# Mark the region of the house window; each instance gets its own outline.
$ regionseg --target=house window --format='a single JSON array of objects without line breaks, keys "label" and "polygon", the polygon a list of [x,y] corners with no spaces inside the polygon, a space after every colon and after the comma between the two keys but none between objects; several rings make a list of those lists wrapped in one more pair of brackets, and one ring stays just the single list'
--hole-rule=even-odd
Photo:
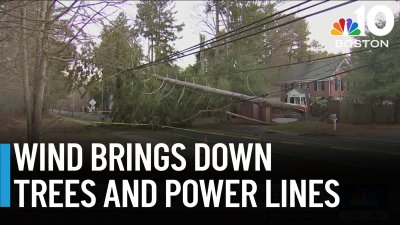
[{"label": "house window", "polygon": [[314,84],[314,90],[317,91],[323,91],[324,89],[324,81],[315,81]]},{"label": "house window", "polygon": [[300,101],[301,103],[300,97],[290,97],[290,101],[289,102],[293,104],[300,104]]},{"label": "house window", "polygon": [[340,79],[336,79],[335,82],[335,89],[336,91],[340,90],[343,91],[342,83]]},{"label": "house window", "polygon": [[306,104],[305,99],[305,97],[301,97],[300,103],[303,105],[305,105]]},{"label": "house window", "polygon": [[301,90],[304,90],[305,88],[305,84],[303,83],[299,83],[299,86]]},{"label": "house window", "polygon": [[324,90],[324,81],[318,81],[317,84],[317,90]]}]

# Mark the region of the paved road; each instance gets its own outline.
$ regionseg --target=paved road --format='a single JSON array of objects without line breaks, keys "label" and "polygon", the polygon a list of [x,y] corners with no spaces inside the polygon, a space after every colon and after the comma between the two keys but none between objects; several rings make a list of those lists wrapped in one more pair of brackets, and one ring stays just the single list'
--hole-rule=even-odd
[{"label": "paved road", "polygon": [[193,139],[202,142],[206,140],[209,142],[265,142],[272,143],[272,153],[307,159],[311,159],[342,164],[354,167],[363,168],[367,168],[382,171],[400,172],[400,157],[398,145],[393,143],[389,143],[369,142],[357,140],[341,140],[333,138],[308,137],[279,133],[274,133],[266,131],[263,133],[253,133],[256,131],[238,127],[237,129],[231,129],[230,133],[223,130],[213,129],[212,131],[183,129],[169,129],[169,133],[174,132],[175,135]]},{"label": "paved road", "polygon": [[246,126],[240,125],[238,126],[234,126],[215,128],[212,130],[219,132],[245,136],[252,136],[258,138],[266,138],[270,140],[281,141],[290,141],[307,145],[314,145],[326,147],[330,148],[347,149],[358,149],[368,151],[385,152],[389,154],[398,155],[400,154],[400,133],[397,135],[398,139],[393,136],[388,140],[382,141],[382,139],[376,139],[369,137],[353,137],[349,138],[339,137],[317,136],[308,136],[292,134],[291,133],[275,131],[266,129],[265,126],[249,125]]},{"label": "paved road", "polygon": [[[367,168],[382,171],[400,172],[400,142],[397,140],[383,142],[374,140],[358,138],[350,139],[331,137],[321,137],[303,136],[282,132],[273,131],[265,129],[265,126],[249,125],[247,126],[240,125],[236,126],[229,126],[210,129],[185,129],[168,127],[164,127],[164,131],[182,137],[188,138],[200,142],[207,140],[209,142],[265,142],[272,143],[272,149],[273,153],[294,157],[317,160],[324,162],[338,163],[344,165],[361,168]],[[88,121],[97,121],[110,123],[103,115],[75,112],[73,117]],[[130,134],[123,134],[127,139],[134,140],[135,137],[130,137]],[[70,112],[61,111],[61,115],[70,116]]]}]

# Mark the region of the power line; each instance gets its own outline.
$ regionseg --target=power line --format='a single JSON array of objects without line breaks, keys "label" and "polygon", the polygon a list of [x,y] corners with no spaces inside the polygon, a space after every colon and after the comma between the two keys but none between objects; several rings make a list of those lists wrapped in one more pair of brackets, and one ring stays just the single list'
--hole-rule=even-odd
[{"label": "power line", "polygon": [[264,29],[258,32],[244,36],[240,37],[241,38],[236,39],[207,48],[184,55],[177,57],[169,59],[169,60],[154,64],[150,63],[143,64],[133,68],[125,69],[120,71],[115,74],[108,77],[106,79],[116,76],[124,72],[136,70],[153,66],[171,61],[191,55],[204,51],[224,45],[231,43],[235,41],[241,40],[245,38],[269,31],[298,21],[312,16],[338,8],[351,3],[355,2],[357,0],[352,0],[345,2],[325,9],[312,13],[302,17],[297,18],[293,20],[271,27],[267,29]]},{"label": "power line", "polygon": [[[141,65],[136,68],[132,68],[135,69],[139,69],[157,65],[161,63],[164,63],[176,60],[177,59],[185,57],[201,52],[218,47],[224,45],[246,38],[275,29],[280,27],[297,21],[301,19],[296,19],[298,20],[293,20],[286,23],[280,24],[270,28],[266,29],[262,29],[261,31],[240,37],[240,38],[235,39],[211,46],[210,47],[193,52],[185,54],[180,55],[175,57],[168,57],[164,60],[160,60],[156,62],[151,62]],[[251,28],[239,32],[231,35],[227,37],[225,37],[225,39],[242,33],[248,31],[253,30],[258,27],[263,26],[270,23],[275,22],[281,19],[297,13],[317,6],[327,2],[328,1],[324,1],[305,8],[280,17],[273,20],[267,21],[267,22]],[[212,43],[220,42],[220,40],[216,41],[214,41],[208,44],[214,44]],[[337,6],[339,7],[345,4],[341,4]],[[195,50],[199,48],[196,48],[192,50]]]},{"label": "power line", "polygon": [[[310,62],[326,59],[342,56],[347,55],[358,54],[363,52],[370,51],[378,50],[378,48],[369,48],[367,49],[361,50],[354,52],[345,53],[332,56],[325,57],[319,58],[313,60],[309,60],[301,62],[280,65],[269,67],[262,68],[262,69],[266,69],[278,67],[283,66],[295,65]],[[330,66],[338,62],[334,62],[315,68],[300,75],[303,76],[309,74],[322,68]],[[335,68],[333,69],[326,70],[322,73],[315,74],[312,76],[313,77],[329,72],[333,72],[337,69]],[[268,95],[274,94],[282,92],[283,91],[276,91],[278,92],[266,93],[265,94],[255,97],[264,97]],[[302,83],[306,85],[313,82],[320,80],[320,79],[313,80],[313,81]],[[400,42],[396,43],[391,45],[399,45],[400,43]],[[298,87],[302,85],[297,85],[294,87]],[[218,78],[218,76],[214,76],[212,77]],[[253,98],[248,99],[252,101]],[[321,79],[326,79],[326,77],[322,78]],[[259,68],[256,70],[260,70],[261,68]],[[249,73],[249,70],[245,71]],[[226,75],[231,75],[232,73],[228,74]],[[239,100],[240,103],[243,100]],[[353,70],[349,70],[348,72],[352,71]],[[312,77],[306,78],[308,79]],[[335,74],[338,75],[340,74]]]},{"label": "power line", "polygon": [[[262,58],[262,60],[265,60],[270,58],[271,57],[282,56],[286,56],[289,54],[286,52],[278,54],[274,53],[268,53],[268,51],[273,51],[275,52],[278,48],[278,51],[281,50],[290,44],[294,42],[305,41],[307,41],[307,39],[294,39],[292,40],[288,39],[284,41],[282,41],[270,42],[269,45],[273,45],[273,49],[269,48],[272,46],[265,47],[263,43],[263,45],[259,45],[253,48],[248,48],[241,50],[236,50],[226,55],[223,56],[226,57],[232,56],[233,57],[238,56],[240,57],[246,55],[254,55],[255,53],[259,53],[262,55],[255,55],[255,57],[261,57],[266,56],[266,58]],[[187,76],[190,77],[200,77],[203,75],[197,75],[195,76]],[[230,58],[236,60],[241,58]],[[256,64],[260,64],[258,63],[253,63]],[[209,75],[204,75],[207,76]]]},{"label": "power line", "polygon": [[[153,63],[167,59],[173,57],[171,56],[179,55],[184,53],[201,47],[207,45],[205,44],[210,44],[215,43],[223,39],[225,39],[239,34],[250,30],[256,28],[256,27],[251,28],[246,30],[240,31],[241,30],[263,21],[271,18],[275,16],[283,13],[292,9],[300,6],[309,2],[310,2],[310,0],[299,3],[293,6],[280,11],[263,18],[250,23],[251,24],[244,25],[240,27],[233,30],[227,32],[218,36],[205,41],[187,48],[173,53],[169,56],[164,57],[155,61],[153,61]],[[281,18],[276,18],[275,21],[279,19]],[[239,31],[241,32],[237,33],[235,33]],[[259,27],[260,25],[256,26]],[[224,37],[227,36],[229,37]]]},{"label": "power line", "polygon": [[[224,36],[229,35],[227,34],[232,33],[244,28],[244,27],[249,26],[264,20],[272,17],[299,6],[308,2],[310,1],[306,1],[281,11],[264,18],[247,25],[244,26],[235,30],[233,30],[225,34],[215,38],[208,40],[210,41],[216,39],[220,39]],[[153,66],[170,61],[175,60],[175,59],[170,58],[175,55],[177,54],[175,53],[171,54],[171,56],[167,56],[162,59],[170,59],[170,60],[163,62],[160,58],[159,60],[143,64],[136,67],[125,70],[126,71],[130,71],[150,67],[148,66]],[[196,52],[186,55],[182,55],[176,59],[184,57],[195,54]],[[311,8],[307,6],[307,8],[299,10],[290,14],[295,14],[295,13]],[[188,48],[199,47],[200,43],[196,45]],[[315,7],[317,5],[321,4],[320,2],[310,7]],[[255,28],[253,26],[253,28],[246,30],[245,31],[247,31]],[[214,48],[220,46],[220,45],[216,46],[211,47]],[[115,76],[124,71],[122,71],[117,74],[112,76]],[[275,21],[276,21],[281,18],[277,18]],[[243,32],[242,30],[239,34]],[[208,49],[206,50],[210,49],[212,48],[206,48]],[[180,53],[184,51],[183,49]],[[274,21],[269,21],[269,22],[273,22]],[[230,37],[233,36],[232,34]],[[236,35],[238,34],[233,34]]]},{"label": "power line", "polygon": [[[323,60],[343,56],[357,54],[369,51],[374,51],[380,49],[378,48],[369,48],[365,49],[356,51],[338,54],[330,56],[322,57],[293,63],[289,63],[271,66],[262,67],[258,68],[243,70],[226,73],[219,74],[218,76],[213,75],[209,75],[189,76],[184,76],[188,78],[195,77],[215,77],[227,75],[231,75],[233,74],[250,72],[262,70],[284,67],[301,64],[306,63],[311,63],[311,62]],[[390,46],[400,45],[400,41],[396,43],[390,44]]]},{"label": "power line", "polygon": [[[361,69],[366,68],[379,64],[386,62],[386,63],[389,62],[393,61],[396,59],[400,58],[400,56],[396,57],[389,57],[385,59],[371,64],[367,64],[357,67],[344,71],[330,75],[320,78],[307,82],[302,83],[306,85],[308,84],[326,79],[333,77],[353,71]],[[266,97],[266,96],[283,92],[287,92],[282,90],[281,90],[273,92],[265,93],[259,96],[254,96],[247,99],[239,100],[235,100],[234,103],[236,103],[253,100],[254,99],[262,97]],[[315,74],[314,76],[320,75],[323,73],[318,73],[320,74]],[[296,85],[294,86],[296,87],[300,87],[300,84]],[[324,72],[325,73],[334,70],[329,70]]]},{"label": "power line", "polygon": [[150,63],[144,64],[134,68],[128,69],[128,71],[145,68],[152,66],[159,65],[157,64],[173,61],[177,59],[185,57],[201,52],[214,48],[231,43],[237,41],[268,31],[296,22],[300,20],[326,12],[340,7],[354,2],[357,0],[351,0],[346,2],[315,12],[305,16],[299,17],[293,20],[271,27],[267,29],[264,29],[260,31],[240,37],[236,39],[219,44],[210,47],[205,49],[203,49],[183,55],[168,59],[168,60],[160,62],[161,63]]},{"label": "power line", "polygon": [[[354,68],[327,76],[311,81],[302,83],[305,84],[307,84],[306,85],[314,82],[326,79],[333,77],[353,71],[373,66],[381,63],[393,61],[396,59],[400,58],[400,56],[396,57],[389,57],[385,59],[371,64],[367,64]],[[260,97],[265,97],[269,95],[280,93],[286,91],[281,90],[273,92],[265,93],[259,96],[255,96],[244,100],[236,100],[236,103],[245,101],[249,101]],[[313,76],[321,75],[321,73],[317,74],[316,74]],[[298,85],[295,85],[295,87],[300,87],[299,83]],[[378,48],[373,48],[375,49],[367,49],[369,50],[373,50]],[[400,43],[396,43],[396,44],[400,44]],[[329,71],[324,71],[327,72]]]}]

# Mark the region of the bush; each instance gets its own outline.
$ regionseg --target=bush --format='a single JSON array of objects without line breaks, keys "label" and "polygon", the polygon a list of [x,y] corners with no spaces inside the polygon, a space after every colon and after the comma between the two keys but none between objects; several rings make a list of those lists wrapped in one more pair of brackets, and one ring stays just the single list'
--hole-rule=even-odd
[{"label": "bush", "polygon": [[313,100],[310,106],[311,108],[311,112],[312,116],[320,117],[321,119],[325,119],[329,116],[328,109],[328,100],[324,99],[316,99],[314,100]]}]

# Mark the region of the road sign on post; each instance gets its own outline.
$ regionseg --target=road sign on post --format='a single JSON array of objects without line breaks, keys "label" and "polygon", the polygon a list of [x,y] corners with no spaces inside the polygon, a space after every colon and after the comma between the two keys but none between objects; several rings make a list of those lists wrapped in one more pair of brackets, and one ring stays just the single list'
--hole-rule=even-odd
[{"label": "road sign on post", "polygon": [[95,106],[96,102],[94,99],[91,99],[89,102],[88,110],[89,112],[93,112],[95,110]]},{"label": "road sign on post", "polygon": [[91,99],[89,102],[89,103],[91,106],[95,106],[96,102],[94,99]]}]

